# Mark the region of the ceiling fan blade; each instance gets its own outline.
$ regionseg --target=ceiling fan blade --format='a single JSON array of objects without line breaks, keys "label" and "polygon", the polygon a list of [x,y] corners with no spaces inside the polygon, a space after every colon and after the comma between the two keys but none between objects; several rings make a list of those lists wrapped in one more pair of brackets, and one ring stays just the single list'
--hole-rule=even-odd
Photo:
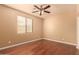
[{"label": "ceiling fan blade", "polygon": [[40,17],[42,14],[42,12],[40,12]]},{"label": "ceiling fan blade", "polygon": [[40,10],[41,9],[37,6],[35,5],[33,6]]},{"label": "ceiling fan blade", "polygon": [[50,13],[50,11],[49,11],[45,11],[43,12]]},{"label": "ceiling fan blade", "polygon": [[31,13],[35,13],[40,11],[34,11]]},{"label": "ceiling fan blade", "polygon": [[46,9],[50,7],[50,5],[47,5],[47,6],[43,8]]}]

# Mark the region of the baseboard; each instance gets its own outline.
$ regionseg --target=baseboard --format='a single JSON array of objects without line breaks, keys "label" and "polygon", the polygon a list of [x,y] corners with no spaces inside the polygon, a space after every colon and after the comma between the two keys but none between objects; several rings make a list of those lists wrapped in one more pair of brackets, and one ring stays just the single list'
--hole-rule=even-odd
[{"label": "baseboard", "polygon": [[56,40],[48,38],[41,38],[44,39],[57,42],[66,44],[71,45],[72,45],[76,46],[77,44],[66,42]]},{"label": "baseboard", "polygon": [[[12,45],[0,48],[0,50],[5,50],[3,49],[11,48],[17,46],[28,43],[36,41],[43,39],[53,41],[66,44],[72,45],[76,46],[78,44],[75,44],[67,42],[60,41],[48,38],[37,38],[39,39],[35,39],[33,40],[20,43],[19,43]],[[79,47],[75,47],[78,49],[79,49]]]},{"label": "baseboard", "polygon": [[24,42],[15,44],[13,45],[8,46],[0,48],[0,50],[4,50],[5,49],[14,47],[24,44],[36,41],[43,39],[41,38],[37,39],[36,39]]}]

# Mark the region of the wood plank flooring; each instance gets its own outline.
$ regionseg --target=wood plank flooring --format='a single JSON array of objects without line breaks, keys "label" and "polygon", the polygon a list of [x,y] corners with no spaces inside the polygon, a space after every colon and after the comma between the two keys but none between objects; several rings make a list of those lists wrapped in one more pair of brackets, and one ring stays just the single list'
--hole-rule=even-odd
[{"label": "wood plank flooring", "polygon": [[42,40],[37,41],[30,43],[25,44],[15,47],[7,49],[0,51],[0,54],[4,55],[2,54],[16,55],[75,55],[76,53],[76,47],[71,45],[64,44],[60,43],[47,40],[42,39]]}]

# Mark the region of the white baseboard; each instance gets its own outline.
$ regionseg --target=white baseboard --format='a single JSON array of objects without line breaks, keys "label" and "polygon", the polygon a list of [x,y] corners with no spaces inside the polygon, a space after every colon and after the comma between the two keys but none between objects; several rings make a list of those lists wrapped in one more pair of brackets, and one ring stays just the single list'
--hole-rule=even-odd
[{"label": "white baseboard", "polygon": [[[77,46],[76,45],[78,44],[75,44],[67,42],[60,41],[48,38],[38,38],[40,39],[35,39],[33,40],[20,43],[19,43],[12,45],[0,48],[0,50],[1,50],[14,47],[17,46],[28,43],[35,41],[37,41],[43,39],[53,41],[66,44],[73,45]],[[77,47],[78,48],[79,50],[79,47]]]},{"label": "white baseboard", "polygon": [[60,41],[54,39],[46,38],[42,38],[44,39],[57,42],[66,44],[71,45],[76,45],[74,46],[78,45],[73,43],[68,42]]},{"label": "white baseboard", "polygon": [[36,39],[24,42],[15,44],[13,45],[8,46],[0,48],[0,50],[5,50],[3,49],[11,48],[17,46],[28,43],[35,41],[41,40],[43,38],[38,38],[40,39]]}]

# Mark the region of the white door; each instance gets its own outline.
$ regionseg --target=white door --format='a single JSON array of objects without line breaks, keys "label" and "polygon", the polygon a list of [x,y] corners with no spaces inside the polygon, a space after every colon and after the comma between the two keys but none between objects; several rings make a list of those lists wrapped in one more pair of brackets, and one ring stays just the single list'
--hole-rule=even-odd
[{"label": "white door", "polygon": [[79,48],[79,17],[77,17],[77,32],[76,30],[77,34],[77,48]]}]

